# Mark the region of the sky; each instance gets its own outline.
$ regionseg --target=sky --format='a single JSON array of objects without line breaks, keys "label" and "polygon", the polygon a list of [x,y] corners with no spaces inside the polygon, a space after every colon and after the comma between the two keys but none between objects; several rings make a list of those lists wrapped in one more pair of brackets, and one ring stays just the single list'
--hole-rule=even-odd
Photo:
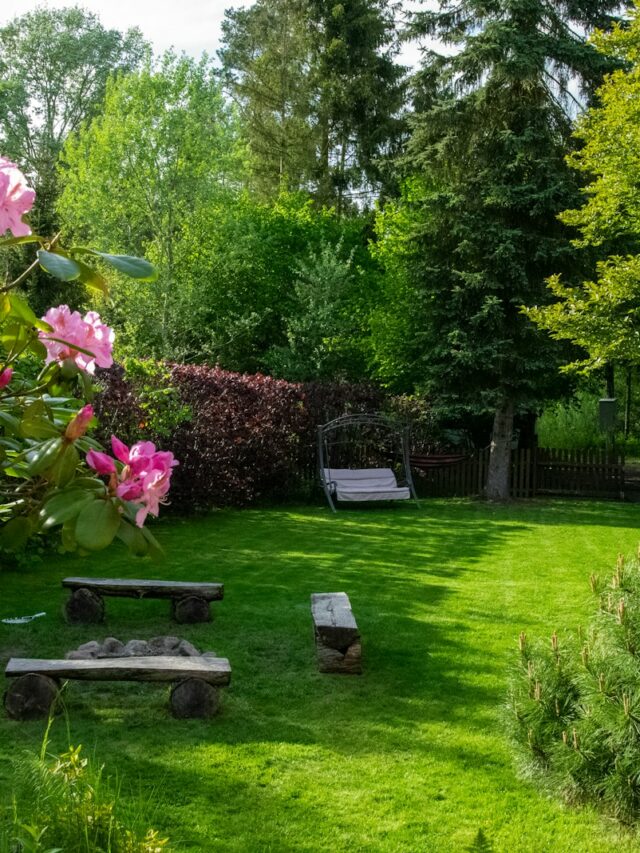
[{"label": "sky", "polygon": [[[235,0],[0,0],[0,26],[14,18],[38,7],[58,8],[68,6],[79,5],[97,14],[104,26],[110,29],[125,30],[137,26],[158,53],[170,47],[197,57],[204,51],[214,56],[219,44],[221,22],[226,8],[246,6],[252,3]],[[399,61],[414,66],[418,61],[419,51],[415,45],[408,45]],[[417,2],[405,2],[406,7],[415,6]]]}]

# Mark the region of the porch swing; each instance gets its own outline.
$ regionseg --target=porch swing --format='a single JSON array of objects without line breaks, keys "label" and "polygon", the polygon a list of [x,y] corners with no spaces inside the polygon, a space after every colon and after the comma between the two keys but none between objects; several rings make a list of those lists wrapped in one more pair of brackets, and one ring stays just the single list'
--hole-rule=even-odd
[{"label": "porch swing", "polygon": [[332,511],[336,511],[334,500],[340,502],[407,500],[411,498],[418,502],[412,479],[409,458],[410,443],[408,427],[383,414],[346,414],[317,427],[317,445],[320,482]]}]

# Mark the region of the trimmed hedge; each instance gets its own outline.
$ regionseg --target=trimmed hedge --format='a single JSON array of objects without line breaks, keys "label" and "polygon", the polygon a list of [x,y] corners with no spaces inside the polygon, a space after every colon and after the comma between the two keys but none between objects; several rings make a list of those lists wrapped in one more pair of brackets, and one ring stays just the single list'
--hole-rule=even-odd
[{"label": "trimmed hedge", "polygon": [[170,383],[177,389],[181,403],[189,407],[192,416],[178,424],[169,437],[159,437],[154,430],[153,421],[141,405],[139,391],[119,367],[100,373],[100,382],[103,389],[95,403],[100,424],[98,438],[106,443],[114,433],[127,443],[147,438],[172,451],[181,462],[173,473],[171,498],[174,508],[203,509],[228,505],[245,506],[264,498],[277,499],[308,496],[316,481],[316,426],[348,411],[377,411],[384,405],[384,392],[372,386],[337,383],[293,383],[261,375],[238,374],[218,368],[192,365],[170,365]]}]

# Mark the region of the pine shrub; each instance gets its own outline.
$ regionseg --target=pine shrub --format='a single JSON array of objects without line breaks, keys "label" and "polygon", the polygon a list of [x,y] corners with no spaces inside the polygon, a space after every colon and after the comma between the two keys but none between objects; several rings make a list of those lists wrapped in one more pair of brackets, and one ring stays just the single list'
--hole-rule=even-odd
[{"label": "pine shrub", "polygon": [[587,629],[562,639],[554,632],[549,642],[529,642],[523,633],[520,637],[520,659],[511,682],[507,705],[507,724],[524,770],[570,803],[593,803],[623,823],[632,824],[640,820],[640,560],[627,563],[620,554],[612,578],[603,584],[595,574],[590,577],[591,587],[598,601],[598,608]]}]

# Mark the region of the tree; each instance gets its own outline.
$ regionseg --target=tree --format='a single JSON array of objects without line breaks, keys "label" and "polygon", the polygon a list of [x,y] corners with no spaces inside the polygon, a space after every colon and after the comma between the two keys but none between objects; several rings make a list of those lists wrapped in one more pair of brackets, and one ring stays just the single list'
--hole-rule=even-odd
[{"label": "tree", "polygon": [[[139,64],[149,47],[137,29],[121,32],[104,28],[96,16],[79,7],[59,9],[38,9],[15,19],[0,29],[0,150],[25,169],[37,193],[32,222],[36,231],[45,235],[53,234],[57,229],[55,206],[58,193],[58,157],[67,135],[77,130],[82,122],[93,117],[101,106],[109,75],[130,71]],[[49,304],[50,295],[37,294],[38,277],[32,285],[35,304]]]},{"label": "tree", "polygon": [[554,275],[548,284],[556,301],[549,305],[532,308],[528,314],[540,327],[549,330],[554,338],[574,342],[586,351],[586,357],[573,362],[572,367],[588,370],[615,363],[637,366],[640,362],[640,205],[637,188],[640,177],[640,7],[637,3],[628,25],[616,27],[610,34],[597,34],[593,42],[605,57],[621,60],[626,65],[608,76],[599,91],[597,103],[580,119],[575,134],[580,144],[569,163],[589,180],[583,191],[585,200],[583,205],[564,212],[561,218],[567,225],[577,227],[582,235],[573,242],[577,247],[600,256],[595,277],[573,286]]},{"label": "tree", "polygon": [[309,0],[309,11],[314,31],[315,57],[313,75],[317,97],[316,122],[318,133],[318,160],[316,165],[317,197],[321,203],[335,204],[340,215],[352,196],[370,200],[373,191],[388,195],[394,186],[393,173],[389,165],[405,140],[406,122],[404,112],[406,92],[405,76],[407,69],[395,62],[399,47],[394,16],[399,6],[387,0]]},{"label": "tree", "polygon": [[340,215],[353,199],[368,198],[378,190],[388,191],[391,183],[386,164],[401,142],[404,129],[405,70],[393,61],[398,49],[393,13],[395,7],[387,0],[276,0],[259,0],[247,10],[229,10],[223,25],[223,48],[220,52],[227,84],[239,106],[247,137],[254,180],[263,198],[274,198],[280,190],[310,190],[320,204],[335,205]]},{"label": "tree", "polygon": [[260,199],[273,199],[282,191],[296,191],[309,184],[315,159],[315,137],[310,119],[312,112],[312,95],[309,83],[309,65],[312,52],[312,35],[305,19],[305,0],[277,0],[277,2],[258,2],[246,9],[228,9],[222,25],[223,48],[220,53],[226,87],[238,105],[243,125],[243,135],[248,146],[253,188]]},{"label": "tree", "polygon": [[534,409],[555,390],[559,349],[542,336],[520,308],[538,303],[546,294],[545,279],[556,271],[571,273],[576,263],[566,228],[556,217],[577,198],[576,178],[563,160],[570,140],[572,107],[576,99],[573,82],[587,98],[608,63],[579,33],[597,26],[608,27],[618,3],[587,0],[550,4],[540,0],[498,0],[494,2],[442,0],[439,11],[420,13],[415,20],[415,30],[457,47],[453,56],[429,54],[416,82],[416,112],[405,168],[416,177],[404,203],[410,207],[412,230],[403,248],[406,272],[402,285],[414,304],[405,303],[413,352],[408,354],[414,379],[450,413],[492,413],[493,425],[487,495],[494,499],[508,498],[510,449],[515,412]]},{"label": "tree", "polygon": [[[101,240],[125,253],[145,253],[156,263],[160,277],[153,289],[141,294],[123,282],[114,287],[110,316],[123,323],[125,338],[133,328],[143,328],[165,355],[175,354],[175,309],[187,295],[184,288],[183,262],[176,248],[195,211],[223,202],[236,191],[241,167],[233,122],[209,60],[196,61],[168,53],[155,66],[149,61],[141,71],[115,78],[108,83],[103,112],[68,139],[63,152],[63,190],[58,207],[63,223],[80,240]],[[193,250],[200,256],[203,248],[197,245]]]}]

